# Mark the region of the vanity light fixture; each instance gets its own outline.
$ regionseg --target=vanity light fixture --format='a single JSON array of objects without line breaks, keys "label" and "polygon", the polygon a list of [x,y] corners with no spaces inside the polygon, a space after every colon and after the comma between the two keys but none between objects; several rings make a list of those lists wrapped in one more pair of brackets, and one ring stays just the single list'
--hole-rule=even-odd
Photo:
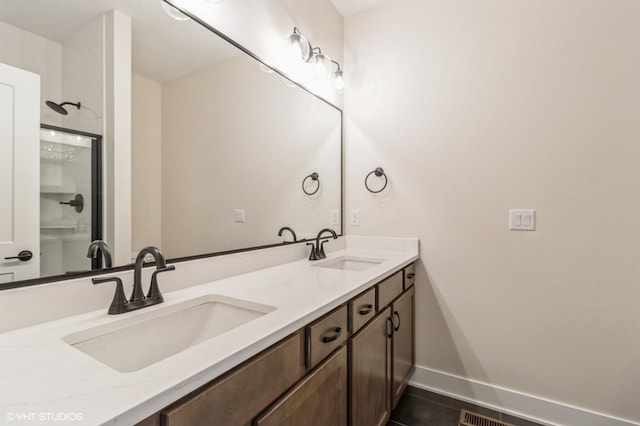
[{"label": "vanity light fixture", "polygon": [[337,69],[334,73],[334,86],[336,90],[341,91],[344,89],[345,85],[344,76],[343,72],[340,67],[340,64],[336,61],[333,60],[331,61],[337,65]]},{"label": "vanity light fixture", "polygon": [[178,21],[186,21],[190,20],[190,17],[181,12],[180,10],[163,0],[160,0],[161,5],[164,10],[169,16]]},{"label": "vanity light fixture", "polygon": [[[344,82],[344,75],[339,63],[333,60],[328,55],[324,54],[319,46],[313,47],[307,38],[301,33],[297,27],[294,27],[293,32],[287,37],[290,52],[292,57],[296,59],[300,58],[303,62],[308,63],[311,67],[311,73],[314,78],[319,79],[327,79],[333,77],[335,90],[343,90],[345,85]],[[333,67],[332,63],[337,64],[337,70],[332,72]]]}]

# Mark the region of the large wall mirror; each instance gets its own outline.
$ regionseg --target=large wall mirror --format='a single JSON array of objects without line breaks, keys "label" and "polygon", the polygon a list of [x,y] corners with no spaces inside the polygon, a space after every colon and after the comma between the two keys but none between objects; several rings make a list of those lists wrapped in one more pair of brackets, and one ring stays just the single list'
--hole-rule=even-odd
[{"label": "large wall mirror", "polygon": [[[108,111],[103,107],[111,91],[105,69],[105,17],[115,12],[131,19],[131,180],[132,206],[131,253],[113,267],[129,265],[132,253],[147,245],[159,246],[170,260],[290,243],[294,238],[288,230],[278,235],[280,228],[290,227],[299,241],[313,236],[327,226],[342,234],[342,111],[275,72],[249,52],[192,19],[174,19],[165,11],[160,0],[0,0],[0,78],[11,80],[10,69],[25,70],[40,77],[40,94],[34,107],[39,113],[39,124],[27,120],[27,127],[36,127],[37,137],[29,155],[38,164],[27,168],[38,188],[30,208],[37,211],[33,234],[38,234],[32,248],[12,241],[14,220],[22,215],[18,205],[0,208],[0,279],[0,289],[55,280],[96,271],[97,266],[87,256],[90,241],[96,236],[91,199],[106,188],[91,188],[92,160],[100,139],[104,153],[109,153],[108,139],[103,139]],[[18,148],[17,136],[6,132],[0,136],[0,153],[11,153]],[[0,182],[0,196],[9,200],[18,190],[7,183],[14,180],[11,174]],[[32,250],[35,267],[19,269],[30,262],[7,258],[22,250]],[[67,113],[46,104],[46,100],[63,106]],[[107,207],[101,223],[111,224]],[[85,209],[78,211],[79,194],[83,196]],[[109,182],[109,168],[105,166],[102,177]],[[81,157],[89,159],[86,165],[78,166]],[[0,103],[0,113],[6,110]]]}]

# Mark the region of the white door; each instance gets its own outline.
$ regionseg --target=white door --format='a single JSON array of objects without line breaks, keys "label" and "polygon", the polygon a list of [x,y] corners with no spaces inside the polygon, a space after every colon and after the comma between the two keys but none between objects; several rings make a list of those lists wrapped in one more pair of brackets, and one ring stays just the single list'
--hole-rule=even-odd
[{"label": "white door", "polygon": [[[39,277],[39,126],[40,76],[35,74],[0,63],[0,284],[14,281]],[[32,256],[28,261],[27,252],[31,252]]]}]

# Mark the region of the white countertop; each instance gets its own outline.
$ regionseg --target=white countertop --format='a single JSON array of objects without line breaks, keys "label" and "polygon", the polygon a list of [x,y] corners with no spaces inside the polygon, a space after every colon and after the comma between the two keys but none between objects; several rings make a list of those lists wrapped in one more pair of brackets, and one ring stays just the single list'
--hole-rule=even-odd
[{"label": "white countertop", "polygon": [[[343,256],[380,259],[384,261],[364,271],[346,271],[312,266],[317,262],[301,260],[164,294],[165,303],[121,315],[107,315],[105,309],[0,334],[0,424],[88,424],[135,424],[263,350],[418,258],[417,240],[411,239],[413,243],[398,251],[347,249],[329,254],[327,260]],[[221,295],[272,306],[277,309],[243,325],[135,372],[120,373],[63,342],[62,338],[70,334],[209,294]]]}]

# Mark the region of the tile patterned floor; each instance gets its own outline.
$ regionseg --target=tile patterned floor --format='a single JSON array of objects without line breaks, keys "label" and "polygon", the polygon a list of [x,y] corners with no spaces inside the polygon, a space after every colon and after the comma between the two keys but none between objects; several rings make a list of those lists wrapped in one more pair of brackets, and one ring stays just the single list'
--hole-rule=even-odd
[{"label": "tile patterned floor", "polygon": [[541,426],[535,423],[492,410],[416,388],[408,386],[386,426],[458,426],[460,411],[464,409],[510,423],[516,426]]}]

